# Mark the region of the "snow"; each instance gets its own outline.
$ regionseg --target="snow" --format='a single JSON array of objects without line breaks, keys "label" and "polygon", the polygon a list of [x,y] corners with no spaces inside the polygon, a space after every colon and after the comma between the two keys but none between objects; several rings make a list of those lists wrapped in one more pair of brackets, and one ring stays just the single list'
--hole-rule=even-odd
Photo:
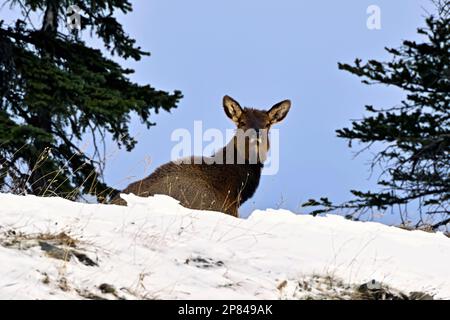
[{"label": "snow", "polygon": [[[349,284],[361,284],[374,279],[404,292],[421,291],[433,294],[437,298],[450,298],[450,239],[440,233],[433,234],[421,231],[408,231],[376,223],[350,221],[338,216],[315,217],[295,214],[285,210],[255,210],[248,219],[237,219],[222,213],[192,210],[180,206],[177,201],[167,196],[140,198],[133,195],[123,195],[129,206],[74,203],[60,198],[46,198],[0,194],[0,299],[76,299],[92,297],[135,299],[288,299],[299,298],[297,285],[299,281],[317,275],[335,277]],[[73,256],[67,261],[54,258],[39,246],[41,235],[56,235],[62,232],[76,240],[75,250],[91,259],[97,265],[87,265]],[[112,293],[102,293],[99,287],[103,284],[113,285]]]}]

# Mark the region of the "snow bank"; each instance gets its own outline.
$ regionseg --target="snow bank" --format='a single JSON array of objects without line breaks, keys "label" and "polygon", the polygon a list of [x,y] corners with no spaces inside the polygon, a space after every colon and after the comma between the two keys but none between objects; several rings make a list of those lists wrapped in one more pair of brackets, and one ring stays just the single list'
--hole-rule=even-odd
[{"label": "snow bank", "polygon": [[[128,207],[75,203],[59,198],[46,198],[0,194],[0,299],[122,298],[175,299],[261,299],[298,298],[298,282],[313,274],[340,278],[346,283],[363,283],[373,279],[404,291],[422,291],[435,294],[437,298],[450,298],[450,239],[441,234],[433,234],[420,231],[407,231],[377,223],[353,222],[338,216],[317,217],[297,215],[285,210],[256,211],[247,219],[237,219],[220,213],[191,210],[180,206],[176,200],[166,196],[143,198],[125,194]],[[75,241],[59,247],[68,254],[65,260],[58,258],[58,239],[51,240],[52,235],[62,235]]]}]

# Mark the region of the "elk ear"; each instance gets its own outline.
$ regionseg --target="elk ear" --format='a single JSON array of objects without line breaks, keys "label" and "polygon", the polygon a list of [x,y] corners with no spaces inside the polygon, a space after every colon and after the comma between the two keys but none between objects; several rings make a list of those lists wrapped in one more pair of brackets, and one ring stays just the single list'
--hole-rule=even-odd
[{"label": "elk ear", "polygon": [[243,113],[243,111],[239,103],[232,98],[227,95],[226,94],[223,98],[223,104],[224,110],[226,114],[231,120],[237,124],[239,120]]},{"label": "elk ear", "polygon": [[286,116],[289,110],[291,105],[291,101],[289,100],[285,100],[283,101],[278,103],[273,106],[267,113],[269,117],[271,125],[272,124],[274,124],[283,120]]}]

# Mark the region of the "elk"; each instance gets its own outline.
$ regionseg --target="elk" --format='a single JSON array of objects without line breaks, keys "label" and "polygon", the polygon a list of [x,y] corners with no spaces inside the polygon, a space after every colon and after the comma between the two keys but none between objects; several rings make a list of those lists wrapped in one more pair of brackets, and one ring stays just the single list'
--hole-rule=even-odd
[{"label": "elk", "polygon": [[[145,197],[160,194],[168,195],[178,200],[185,207],[194,209],[218,211],[237,217],[239,206],[252,197],[258,187],[264,162],[266,159],[269,148],[269,130],[273,124],[278,123],[286,117],[291,105],[290,100],[285,100],[276,104],[268,111],[263,111],[251,108],[242,108],[237,101],[227,95],[223,97],[223,107],[226,115],[234,122],[237,127],[236,133],[227,145],[210,157],[191,157],[167,163],[159,167],[149,176],[141,180],[131,183],[122,193],[132,193],[136,195]],[[111,200],[113,204],[126,205],[125,201],[117,195]]]}]

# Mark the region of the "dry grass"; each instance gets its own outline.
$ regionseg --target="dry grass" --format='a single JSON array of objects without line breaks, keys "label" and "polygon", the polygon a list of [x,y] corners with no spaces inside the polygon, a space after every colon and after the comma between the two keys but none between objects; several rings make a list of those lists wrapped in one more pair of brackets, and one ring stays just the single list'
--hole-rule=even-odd
[{"label": "dry grass", "polygon": [[[416,230],[423,231],[429,233],[435,233],[439,232],[439,230],[435,230],[432,225],[424,225],[418,226],[418,227],[406,224],[402,224],[397,226],[398,228],[409,231],[418,231]],[[443,234],[448,237],[450,238],[450,231],[443,231]]]},{"label": "dry grass", "polygon": [[5,231],[0,238],[0,244],[6,247],[14,246],[19,245],[25,241],[44,241],[53,245],[65,246],[72,248],[76,248],[80,241],[67,234],[66,232],[54,233],[56,234],[48,233],[43,233],[27,234],[23,232],[18,232],[12,229]]},{"label": "dry grass", "polygon": [[0,245],[4,247],[20,250],[27,250],[35,247],[39,247],[49,257],[67,262],[74,258],[86,266],[98,266],[97,262],[90,258],[83,252],[79,245],[80,245],[81,241],[72,237],[65,232],[55,233],[45,233],[27,234],[22,232],[18,232],[14,230],[9,230],[0,235]]},{"label": "dry grass", "polygon": [[[65,165],[53,171],[48,172],[32,183],[30,180],[31,176],[40,169],[51,156],[51,148],[45,148],[38,157],[38,159],[32,168],[20,163],[18,169],[14,176],[10,176],[11,172],[7,171],[7,159],[0,163],[0,178],[4,179],[3,183],[0,187],[0,192],[6,192],[21,195],[26,195],[30,193],[34,186],[45,181],[45,188],[35,195],[43,197],[47,197],[58,196],[62,198],[71,200],[78,199],[83,199],[83,195],[88,195],[95,196],[100,203],[107,202],[111,195],[117,191],[113,187],[100,192],[96,192],[96,183],[89,183],[90,179],[99,177],[99,172],[97,169],[91,170],[83,181],[69,192],[63,192],[59,189],[69,180],[64,174],[64,170],[69,169],[69,163],[76,154],[67,160]],[[81,165],[72,172],[76,173],[85,166]],[[120,181],[116,185],[130,179],[129,177]],[[21,178],[28,177],[25,179]]]},{"label": "dry grass", "polygon": [[277,288],[280,292],[280,299],[287,299],[312,300],[432,300],[433,296],[424,292],[412,292],[406,293],[388,286],[375,280],[359,285],[345,283],[343,280],[331,275],[314,275],[310,276],[306,276],[299,280],[294,282],[285,280],[278,284]]}]

